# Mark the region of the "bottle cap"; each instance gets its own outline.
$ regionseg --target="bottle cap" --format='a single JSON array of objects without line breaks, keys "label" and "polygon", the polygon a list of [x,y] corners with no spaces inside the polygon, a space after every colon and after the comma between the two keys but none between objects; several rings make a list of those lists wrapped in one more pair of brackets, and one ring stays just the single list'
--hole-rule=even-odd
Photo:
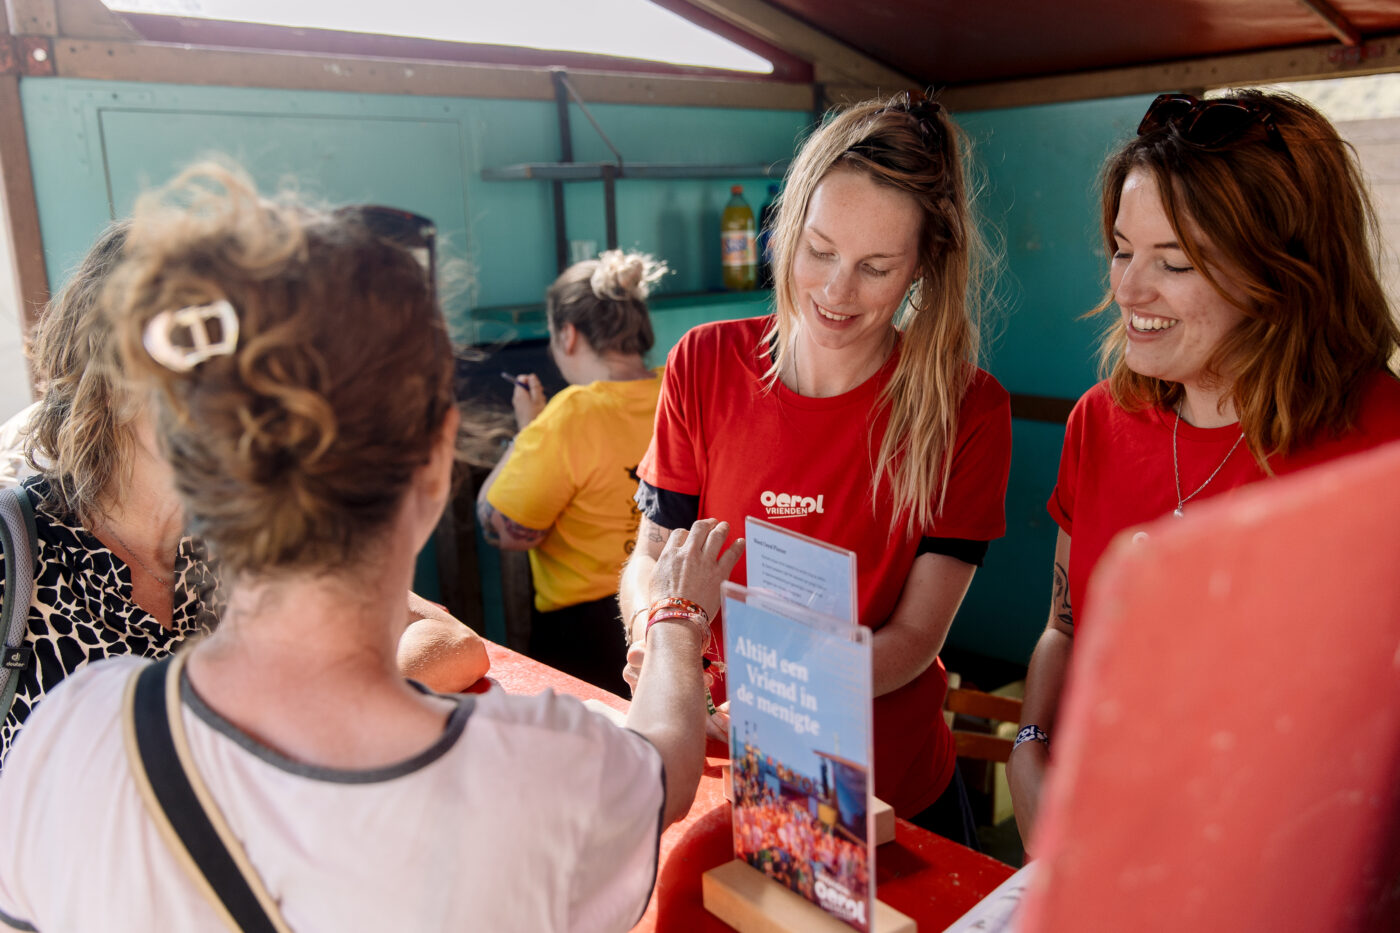
[{"label": "bottle cap", "polygon": [[743,190],[742,185],[736,184],[731,186],[731,195],[741,195]]}]

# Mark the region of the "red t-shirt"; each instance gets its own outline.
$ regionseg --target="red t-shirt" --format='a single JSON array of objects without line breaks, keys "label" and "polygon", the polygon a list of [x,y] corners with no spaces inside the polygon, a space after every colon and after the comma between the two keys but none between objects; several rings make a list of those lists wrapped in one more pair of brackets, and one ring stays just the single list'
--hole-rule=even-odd
[{"label": "red t-shirt", "polygon": [[[658,489],[699,497],[699,516],[728,520],[734,536],[740,535],[749,514],[856,552],[859,621],[877,631],[893,612],[923,536],[989,541],[1005,533],[1004,503],[1010,460],[1010,411],[1008,393],[988,374],[977,369],[959,412],[959,427],[944,510],[931,527],[909,535],[902,520],[891,531],[892,502],[883,487],[878,510],[871,505],[872,466],[888,420],[887,408],[877,405],[879,394],[894,371],[898,349],[875,376],[843,395],[826,399],[800,396],[779,383],[769,387],[764,375],[771,361],[759,344],[771,317],[702,325],[686,333],[668,360],[652,444],[638,469],[639,477]],[[946,691],[946,674],[940,661],[905,687],[874,700],[876,794],[905,817],[932,804],[950,780],[954,757],[952,740],[941,713]],[[816,503],[808,513],[793,515],[775,499],[781,494]],[[742,559],[730,579],[742,584],[747,578]],[[722,678],[712,691],[718,704],[725,696]]]},{"label": "red t-shirt", "polygon": [[[1158,519],[1176,509],[1177,497],[1172,454],[1173,412],[1152,408],[1128,413],[1113,401],[1106,382],[1089,390],[1079,401],[1068,419],[1057,483],[1046,507],[1058,525],[1071,537],[1069,576],[1071,605],[1076,623],[1084,617],[1088,579],[1111,539],[1122,530]],[[1241,433],[1238,424],[1204,430],[1183,422],[1179,425],[1177,441],[1181,494],[1188,497],[1225,461],[1214,478],[1183,507],[1186,515],[1201,501],[1268,477],[1243,443],[1224,460]],[[1373,447],[1400,437],[1400,382],[1384,371],[1367,381],[1355,428],[1340,437],[1324,437],[1308,447],[1270,462],[1275,474],[1282,475]]]}]

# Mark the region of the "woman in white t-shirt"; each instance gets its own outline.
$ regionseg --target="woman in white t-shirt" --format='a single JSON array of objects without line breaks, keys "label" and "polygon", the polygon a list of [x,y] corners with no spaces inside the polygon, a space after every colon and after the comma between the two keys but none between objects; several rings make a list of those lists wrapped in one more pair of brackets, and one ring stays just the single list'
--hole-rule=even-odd
[{"label": "woman in white t-shirt", "polygon": [[[221,560],[230,597],[219,627],[167,669],[194,768],[286,926],[299,932],[348,929],[625,930],[635,923],[651,895],[660,829],[689,808],[703,763],[700,655],[708,631],[702,610],[659,613],[626,729],[615,727],[566,697],[437,696],[403,679],[394,654],[416,554],[432,532],[450,492],[461,418],[453,399],[451,347],[432,287],[432,226],[423,218],[386,208],[351,208],[328,215],[261,200],[241,175],[201,166],[138,205],[126,254],[107,295],[126,370],[151,392],[157,432],[190,526]],[[221,915],[172,850],[133,778],[123,738],[123,691],[148,663],[119,658],[91,665],[62,684],[32,716],[0,780],[0,920],[24,930],[222,930]],[[660,558],[657,598],[710,591],[742,550],[718,557],[726,529],[702,522]]]}]

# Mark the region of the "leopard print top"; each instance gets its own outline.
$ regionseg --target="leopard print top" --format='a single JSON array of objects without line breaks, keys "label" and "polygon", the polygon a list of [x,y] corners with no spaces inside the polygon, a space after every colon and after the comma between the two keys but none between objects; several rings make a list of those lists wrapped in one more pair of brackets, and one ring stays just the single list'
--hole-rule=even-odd
[{"label": "leopard print top", "polygon": [[[66,677],[92,662],[120,654],[159,660],[173,652],[186,639],[210,631],[223,607],[223,595],[203,544],[187,536],[178,545],[174,569],[172,627],[167,630],[133,601],[130,568],[72,516],[58,512],[45,502],[49,492],[46,480],[34,479],[25,483],[35,510],[38,550],[35,566],[35,593],[29,610],[26,643],[34,650],[28,667],[21,672],[14,702],[0,729],[0,764],[7,757],[19,730],[35,706]],[[0,591],[4,580],[4,561],[0,556]]]}]

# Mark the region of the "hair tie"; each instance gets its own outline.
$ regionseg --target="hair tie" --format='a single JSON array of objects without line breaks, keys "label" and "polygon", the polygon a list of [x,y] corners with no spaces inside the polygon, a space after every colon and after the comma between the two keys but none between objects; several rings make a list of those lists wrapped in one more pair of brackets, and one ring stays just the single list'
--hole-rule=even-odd
[{"label": "hair tie", "polygon": [[208,359],[232,354],[236,348],[239,334],[239,322],[235,310],[229,301],[222,299],[211,304],[158,312],[148,322],[143,331],[143,346],[152,359],[166,368],[179,373],[187,372]]},{"label": "hair tie", "polygon": [[667,264],[644,253],[625,253],[621,250],[607,250],[597,258],[597,265],[590,278],[590,286],[596,298],[615,301],[624,300],[646,301],[652,286],[663,278],[669,271]]},{"label": "hair tie", "polygon": [[925,146],[932,149],[942,130],[937,118],[942,109],[940,103],[925,96],[922,92],[915,90],[906,90],[899,95],[899,104],[915,121]]}]

